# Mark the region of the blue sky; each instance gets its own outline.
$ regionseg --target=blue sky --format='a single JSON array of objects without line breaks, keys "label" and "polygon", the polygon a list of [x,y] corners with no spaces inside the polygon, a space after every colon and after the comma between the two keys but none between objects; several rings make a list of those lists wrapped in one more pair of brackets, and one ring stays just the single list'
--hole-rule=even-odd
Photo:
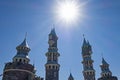
[{"label": "blue sky", "polygon": [[60,80],[67,80],[68,77],[70,72],[72,73],[75,80],[78,80],[83,79],[82,70],[82,66],[83,67],[81,63],[82,59],[81,54],[81,47],[83,39],[82,35],[85,34],[86,39],[89,40],[90,44],[92,45],[93,53],[92,58],[94,61],[94,67],[96,71],[96,78],[100,77],[100,69],[99,65],[101,64],[101,55],[102,53],[105,59],[110,65],[110,69],[113,73],[113,75],[117,76],[120,80],[120,75],[119,71],[120,65],[118,61],[119,61],[120,53],[120,35],[119,37],[120,31],[120,0],[80,0],[80,2],[85,3],[84,8],[84,12],[82,13],[86,16],[79,21],[76,25],[68,25],[72,27],[69,27],[62,23],[61,22],[57,23],[55,19],[56,14],[55,16],[53,9],[52,9],[56,3],[56,0],[49,0],[51,1],[45,0],[0,0],[0,45],[1,43],[0,50],[0,75],[3,71],[4,65],[4,63],[11,61],[12,61],[12,59],[16,53],[16,46],[20,44],[23,40],[25,36],[26,31],[27,33],[27,40],[31,50],[29,54],[31,60],[31,64],[35,63],[36,68],[37,70],[36,74],[42,77],[46,76],[45,75],[45,71],[44,64],[46,63],[46,59],[45,54],[47,52],[48,46],[48,35],[50,31],[53,26],[54,23],[56,31],[56,32],[59,38],[58,41],[58,46],[59,52],[61,55],[59,59],[59,62],[61,66],[60,69]]}]

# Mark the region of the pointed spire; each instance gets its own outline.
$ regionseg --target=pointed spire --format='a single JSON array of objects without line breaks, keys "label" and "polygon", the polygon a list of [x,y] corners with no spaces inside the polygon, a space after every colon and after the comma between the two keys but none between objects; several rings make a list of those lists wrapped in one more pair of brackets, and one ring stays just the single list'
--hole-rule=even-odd
[{"label": "pointed spire", "polygon": [[27,42],[26,39],[26,37],[24,40],[19,46],[25,47],[29,47]]},{"label": "pointed spire", "polygon": [[83,44],[87,44],[85,37],[83,43]]},{"label": "pointed spire", "polygon": [[109,65],[105,60],[102,56],[102,65]]},{"label": "pointed spire", "polygon": [[71,73],[70,74],[68,80],[74,80],[74,79]]},{"label": "pointed spire", "polygon": [[55,28],[52,28],[50,34],[51,35],[56,35]]},{"label": "pointed spire", "polygon": [[83,35],[83,39],[84,37],[83,43],[83,47],[87,47],[91,48],[91,46],[88,40],[86,40],[84,34]]},{"label": "pointed spire", "polygon": [[29,48],[26,38],[27,34],[26,32],[25,37],[22,43],[16,47],[16,48],[18,52],[25,51],[23,52],[28,53],[30,50],[30,46]]},{"label": "pointed spire", "polygon": [[85,35],[83,33],[83,38],[84,38],[83,42],[83,46],[87,44],[87,42],[85,38]]},{"label": "pointed spire", "polygon": [[72,78],[74,77],[72,75],[71,72],[69,77]]},{"label": "pointed spire", "polygon": [[27,33],[26,32],[25,37],[22,43],[16,47],[17,53],[13,58],[13,62],[20,62],[25,63],[29,63],[30,60],[28,54],[30,50],[30,49],[26,40]]},{"label": "pointed spire", "polygon": [[18,47],[25,47],[29,48],[26,38],[27,37],[27,33],[26,32],[25,37],[23,41]]},{"label": "pointed spire", "polygon": [[87,43],[90,47],[91,46],[88,40],[87,39]]}]

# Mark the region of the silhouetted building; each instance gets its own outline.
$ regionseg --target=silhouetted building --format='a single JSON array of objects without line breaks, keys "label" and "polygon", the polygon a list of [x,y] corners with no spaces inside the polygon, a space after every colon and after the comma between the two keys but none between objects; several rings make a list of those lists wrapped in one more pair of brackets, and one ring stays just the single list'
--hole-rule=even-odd
[{"label": "silhouetted building", "polygon": [[36,76],[35,73],[35,69],[34,65],[29,64],[30,60],[28,54],[30,50],[30,49],[27,43],[26,38],[25,38],[23,42],[18,46],[16,47],[17,51],[17,54],[13,57],[13,61],[11,62],[6,63],[4,69],[3,73],[3,77],[2,80],[41,80],[41,78]]},{"label": "silhouetted building", "polygon": [[101,77],[97,80],[118,80],[116,76],[112,76],[112,73],[109,68],[109,64],[103,59],[105,58],[102,58],[102,64],[100,65],[101,69],[102,73],[101,71]]},{"label": "silhouetted building", "polygon": [[[33,65],[29,63],[30,61],[28,54],[30,50],[30,48],[27,43],[26,38],[25,38],[23,42],[18,46],[16,47],[17,53],[13,58],[13,61],[11,62],[6,63],[3,71],[3,76],[2,80],[43,80],[43,78],[36,76],[35,71],[36,73],[36,70],[34,66],[35,65]],[[45,54],[47,58],[47,61],[45,65],[45,80],[59,80],[59,76],[60,64],[58,62],[58,57],[61,55],[58,53],[57,42],[58,38],[56,34],[55,29],[53,28],[50,33],[49,35],[48,42],[49,45],[48,52]],[[84,37],[82,48],[82,54],[81,52],[83,60],[82,62],[83,66],[83,70],[82,73],[83,71],[84,80],[96,80],[95,77],[95,71],[93,67],[93,63],[94,61],[92,59],[92,48],[88,40],[87,42],[85,38]],[[113,76],[112,77],[112,73],[109,68],[109,64],[103,59],[105,58],[102,58],[102,64],[100,65],[101,69],[102,73],[101,71],[101,77],[97,79],[100,80],[118,80],[117,77]],[[71,73],[70,74],[68,78],[68,80],[74,80],[74,79]]]},{"label": "silhouetted building", "polygon": [[83,72],[84,80],[95,80],[95,71],[93,67],[93,62],[94,62],[91,58],[92,50],[91,46],[88,41],[85,40],[85,37],[83,43],[82,48],[82,52],[83,62],[82,60],[83,68]]},{"label": "silhouetted building", "polygon": [[49,35],[49,39],[48,42],[49,46],[48,51],[46,54],[47,59],[47,63],[45,65],[46,73],[45,80],[59,80],[59,71],[60,65],[58,63],[58,57],[61,55],[58,53],[57,42],[58,38],[55,32],[55,29],[52,29]]}]

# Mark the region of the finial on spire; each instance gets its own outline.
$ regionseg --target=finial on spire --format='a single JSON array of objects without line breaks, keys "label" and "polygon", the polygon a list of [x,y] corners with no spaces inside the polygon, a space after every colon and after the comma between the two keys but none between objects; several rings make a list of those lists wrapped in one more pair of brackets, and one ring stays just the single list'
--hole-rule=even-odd
[{"label": "finial on spire", "polygon": [[102,59],[102,64],[107,64],[107,63],[104,58],[103,55],[103,53],[101,53]]},{"label": "finial on spire", "polygon": [[68,80],[74,80],[73,75],[72,77],[72,73],[70,73]]},{"label": "finial on spire", "polygon": [[70,72],[70,76],[71,74],[71,69],[69,70]]},{"label": "finial on spire", "polygon": [[27,37],[27,31],[25,34],[25,40]]},{"label": "finial on spire", "polygon": [[83,35],[83,40],[84,38],[83,42],[83,46],[87,44],[84,33]]},{"label": "finial on spire", "polygon": [[72,77],[72,73],[70,71],[70,77]]},{"label": "finial on spire", "polygon": [[83,38],[85,38],[85,35],[83,33]]},{"label": "finial on spire", "polygon": [[27,33],[26,31],[25,37],[22,43],[18,46],[16,47],[28,47],[29,48],[28,44],[26,40],[27,34]]},{"label": "finial on spire", "polygon": [[69,77],[71,77],[72,76],[71,69],[69,69],[70,73]]},{"label": "finial on spire", "polygon": [[85,35],[83,33],[83,38],[86,42],[85,38]]},{"label": "finial on spire", "polygon": [[103,53],[101,53],[101,57],[103,58]]},{"label": "finial on spire", "polygon": [[55,24],[53,24],[53,30],[55,28]]},{"label": "finial on spire", "polygon": [[55,30],[55,28],[52,28],[50,34],[52,35],[56,35]]}]

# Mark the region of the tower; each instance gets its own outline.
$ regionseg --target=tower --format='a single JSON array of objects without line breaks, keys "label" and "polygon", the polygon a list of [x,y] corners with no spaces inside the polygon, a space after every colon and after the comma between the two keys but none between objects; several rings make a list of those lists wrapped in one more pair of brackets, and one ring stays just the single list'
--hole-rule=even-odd
[{"label": "tower", "polygon": [[71,73],[70,72],[70,76],[69,74],[68,80],[74,80],[74,79]]},{"label": "tower", "polygon": [[59,71],[60,65],[58,63],[58,57],[61,55],[58,53],[57,42],[58,38],[55,32],[55,29],[53,28],[50,33],[49,36],[48,44],[49,44],[48,52],[46,54],[47,59],[47,63],[45,64],[46,76],[45,75],[46,80],[59,80]]},{"label": "tower", "polygon": [[82,60],[83,68],[83,72],[84,80],[95,80],[95,71],[93,67],[93,62],[94,62],[91,58],[92,53],[92,49],[91,46],[88,41],[85,40],[85,37],[83,42],[82,49],[82,54],[83,62]]},{"label": "tower", "polygon": [[101,71],[101,78],[97,79],[100,80],[117,80],[117,77],[113,76],[112,77],[112,73],[109,68],[109,64],[106,62],[104,58],[102,58],[102,64],[100,65],[102,73]]},{"label": "tower", "polygon": [[28,54],[30,50],[30,49],[27,43],[26,38],[25,38],[23,42],[18,46],[16,47],[17,53],[13,58],[13,61],[11,62],[6,63],[4,69],[3,73],[3,77],[2,80],[41,80],[36,76],[35,75],[35,69],[33,65],[29,64],[30,60]]},{"label": "tower", "polygon": [[25,38],[22,43],[18,46],[16,47],[17,53],[13,58],[13,62],[27,63],[27,65],[30,61],[28,54],[30,50],[30,49],[26,40],[26,38]]}]

